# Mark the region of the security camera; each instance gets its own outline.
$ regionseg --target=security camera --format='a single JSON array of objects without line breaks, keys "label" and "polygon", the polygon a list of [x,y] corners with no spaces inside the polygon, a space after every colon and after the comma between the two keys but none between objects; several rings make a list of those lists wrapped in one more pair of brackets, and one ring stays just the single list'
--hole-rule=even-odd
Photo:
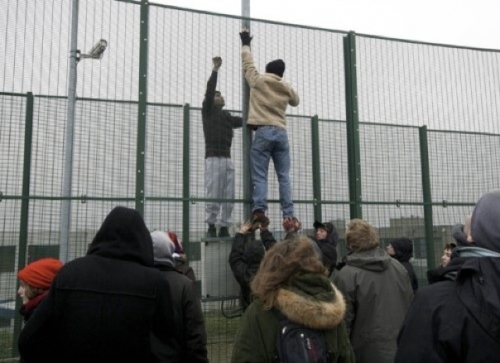
[{"label": "security camera", "polygon": [[84,54],[80,54],[80,57],[83,58],[100,59],[102,58],[103,54],[107,47],[107,41],[103,39],[101,39],[96,43],[88,53]]}]

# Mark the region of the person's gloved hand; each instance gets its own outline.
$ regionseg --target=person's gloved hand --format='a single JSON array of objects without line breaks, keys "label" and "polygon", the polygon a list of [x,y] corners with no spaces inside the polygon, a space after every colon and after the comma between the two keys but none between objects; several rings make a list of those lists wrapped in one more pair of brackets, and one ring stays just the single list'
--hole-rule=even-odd
[{"label": "person's gloved hand", "polygon": [[250,36],[250,32],[249,29],[245,28],[238,34],[240,34],[240,38],[243,46],[248,45],[246,46],[250,46],[251,40],[254,38]]}]

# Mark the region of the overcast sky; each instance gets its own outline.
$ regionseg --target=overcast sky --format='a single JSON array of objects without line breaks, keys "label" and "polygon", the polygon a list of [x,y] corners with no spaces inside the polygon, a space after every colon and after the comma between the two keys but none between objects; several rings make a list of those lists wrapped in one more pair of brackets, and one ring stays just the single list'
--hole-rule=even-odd
[{"label": "overcast sky", "polygon": [[[436,43],[495,49],[500,49],[500,0],[307,0],[250,0],[250,17],[255,18],[339,30],[389,37]],[[152,0],[151,2],[233,15],[241,15],[241,0]]]}]

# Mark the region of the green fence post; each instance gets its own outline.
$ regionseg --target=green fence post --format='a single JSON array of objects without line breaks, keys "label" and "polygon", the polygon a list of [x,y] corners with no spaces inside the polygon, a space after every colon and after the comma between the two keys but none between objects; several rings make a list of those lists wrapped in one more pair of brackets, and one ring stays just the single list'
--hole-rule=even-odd
[{"label": "green fence post", "polygon": [[[242,135],[242,148],[243,153],[242,157],[243,185],[243,198],[244,196],[243,213],[244,219],[251,218],[253,184],[251,178],[250,153],[252,142],[252,131],[247,127],[249,104],[250,88],[244,76],[244,72],[242,70],[242,116],[243,120]],[[244,28],[250,29],[250,0],[242,0],[241,4],[242,6],[242,20],[241,27]]]},{"label": "green fence post", "polygon": [[189,244],[190,240],[189,228],[190,212],[190,137],[190,104],[185,104],[183,111],[183,206],[182,231],[184,248],[189,262],[191,253]]},{"label": "green fence post", "polygon": [[137,141],[136,164],[136,181],[135,204],[135,209],[144,215],[145,185],[145,168],[146,132],[147,110],[147,87],[148,65],[148,40],[149,18],[149,7],[148,0],[141,0],[140,19],[141,19],[140,30],[140,40],[139,71],[138,120]]},{"label": "green fence post", "polygon": [[[33,124],[34,100],[33,94],[28,92],[26,101],[25,130],[25,135],[23,169],[22,196],[20,222],[18,261],[17,266],[18,270],[22,268],[26,265],[26,256],[28,237],[28,226],[30,195],[31,163]],[[22,304],[21,299],[17,296],[15,306],[15,311],[13,344],[12,348],[13,356],[18,356],[19,353],[17,344],[22,325],[22,316],[16,312],[18,312]]]},{"label": "green fence post", "polygon": [[429,163],[428,142],[427,127],[422,125],[419,129],[421,167],[422,179],[422,187],[424,207],[425,235],[426,239],[427,259],[427,268],[433,268],[436,263],[435,259],[434,242],[433,219],[433,213],[431,189],[430,168]]},{"label": "green fence post", "polygon": [[360,154],[359,121],[358,113],[357,90],[356,55],[355,32],[349,32],[349,34],[343,38],[345,71],[346,103],[346,125],[348,152],[349,176],[350,210],[350,218],[362,218],[362,208],[361,177]]},{"label": "green fence post", "polygon": [[311,120],[311,133],[312,163],[313,185],[314,213],[315,220],[322,221],[322,208],[321,181],[320,158],[319,126],[319,120],[316,114]]}]

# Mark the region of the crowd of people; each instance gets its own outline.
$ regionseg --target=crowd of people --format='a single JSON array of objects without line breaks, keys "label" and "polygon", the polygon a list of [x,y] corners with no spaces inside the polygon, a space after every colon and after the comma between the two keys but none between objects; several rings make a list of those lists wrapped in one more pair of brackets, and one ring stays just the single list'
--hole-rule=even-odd
[{"label": "crowd of people", "polygon": [[[267,64],[265,73],[258,73],[250,49],[252,38],[246,28],[240,34],[243,72],[251,90],[247,124],[255,133],[250,153],[253,188],[252,213],[234,236],[228,262],[241,290],[242,315],[235,338],[231,359],[233,363],[286,361],[291,354],[299,362],[497,362],[500,354],[500,191],[490,192],[481,197],[465,224],[454,226],[453,235],[457,243],[444,245],[441,265],[427,272],[429,286],[420,287],[412,265],[413,241],[405,237],[393,239],[385,249],[375,227],[365,220],[353,219],[348,223],[345,238],[348,254],[340,258],[338,254],[339,233],[332,222],[314,221],[314,235],[301,234],[302,225],[294,213],[289,175],[290,156],[285,117],[287,105],[298,106],[299,95],[283,78],[285,63],[280,58]],[[19,271],[19,295],[23,302],[20,312],[25,321],[18,344],[22,362],[208,362],[207,337],[200,299],[196,291],[194,271],[189,265],[180,240],[173,231],[149,231],[139,211],[119,206],[110,211],[96,234],[85,256],[63,264],[56,259],[46,258],[29,264]],[[202,109],[202,118],[206,144],[205,169],[207,238],[227,238],[232,221],[234,190],[234,166],[231,160],[233,129],[244,126],[243,120],[223,110],[224,99],[216,87],[222,59],[214,56],[212,73],[208,82]],[[278,242],[271,232],[267,209],[267,176],[271,158],[278,177],[284,239]],[[290,330],[302,332],[297,335],[286,335]],[[255,237],[255,229],[260,229],[260,238]],[[295,343],[287,345],[285,335]]]},{"label": "crowd of people", "polygon": [[[470,218],[470,229],[465,236],[466,245],[446,244],[441,265],[428,271],[434,277],[430,284],[416,290],[412,284],[411,269],[405,266],[411,251],[405,238],[394,239],[384,250],[375,227],[365,220],[354,219],[349,222],[345,235],[348,254],[338,263],[337,252],[338,234],[333,223],[315,221],[315,235],[307,236],[299,233],[300,222],[282,240],[277,242],[269,228],[269,218],[260,218],[260,239],[253,238],[251,221],[243,223],[233,242],[229,263],[241,287],[243,312],[232,351],[232,362],[273,362],[277,355],[277,331],[284,321],[319,332],[332,362],[494,362],[500,357],[498,308],[500,260],[500,190],[487,193],[478,201]],[[55,259],[45,258],[31,263],[19,271],[21,310],[25,323],[18,342],[22,361],[91,362],[115,361],[136,362],[208,362],[206,330],[200,300],[184,257],[181,264],[176,261],[183,247],[174,232],[149,231],[140,214],[132,209],[117,206],[108,215],[90,245],[87,255],[64,264]]]}]

